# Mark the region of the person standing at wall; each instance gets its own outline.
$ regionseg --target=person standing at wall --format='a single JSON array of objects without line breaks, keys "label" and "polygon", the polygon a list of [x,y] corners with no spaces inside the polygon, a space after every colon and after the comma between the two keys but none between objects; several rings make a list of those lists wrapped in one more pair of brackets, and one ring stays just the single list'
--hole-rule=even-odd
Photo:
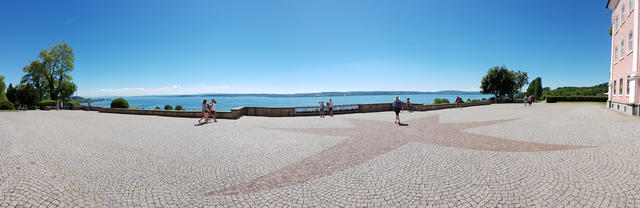
[{"label": "person standing at wall", "polygon": [[410,98],[407,98],[405,105],[406,103],[406,109],[410,111],[408,112],[412,112],[412,107],[411,105]]},{"label": "person standing at wall", "polygon": [[204,118],[205,122],[206,123],[207,123],[209,115],[209,109],[207,104],[207,100],[205,100],[207,99],[203,100],[202,105],[202,113],[203,117],[201,118],[200,119],[198,123],[201,123]]},{"label": "person standing at wall", "polygon": [[215,99],[212,99],[211,102],[210,106],[209,104],[210,116],[213,118],[214,122],[217,122],[215,113],[216,109],[216,103],[217,103]]},{"label": "person standing at wall", "polygon": [[327,105],[329,112],[330,117],[333,117],[333,103],[331,98],[328,103],[327,104]]},{"label": "person standing at wall", "polygon": [[324,101],[320,101],[319,103],[320,105],[319,109],[320,117],[323,118],[324,118]]},{"label": "person standing at wall", "polygon": [[392,105],[392,107],[396,115],[395,123],[399,125],[401,125],[400,119],[399,115],[402,108],[402,100],[401,102],[398,96],[397,97],[396,95],[395,100]]}]

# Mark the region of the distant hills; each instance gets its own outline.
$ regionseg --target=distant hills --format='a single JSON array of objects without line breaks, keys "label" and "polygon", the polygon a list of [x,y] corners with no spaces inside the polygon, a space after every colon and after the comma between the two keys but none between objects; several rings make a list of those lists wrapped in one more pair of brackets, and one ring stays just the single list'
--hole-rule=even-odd
[{"label": "distant hills", "polygon": [[251,94],[226,94],[222,93],[212,94],[182,95],[173,95],[171,96],[184,97],[193,97],[197,96],[216,97],[242,97],[246,96],[259,97],[328,97],[351,96],[360,96],[383,95],[423,95],[427,94],[440,95],[479,95],[479,92],[458,91],[452,90],[446,91],[429,92],[411,91],[360,91],[338,92],[329,92],[307,93],[283,94],[263,94],[259,93]]}]

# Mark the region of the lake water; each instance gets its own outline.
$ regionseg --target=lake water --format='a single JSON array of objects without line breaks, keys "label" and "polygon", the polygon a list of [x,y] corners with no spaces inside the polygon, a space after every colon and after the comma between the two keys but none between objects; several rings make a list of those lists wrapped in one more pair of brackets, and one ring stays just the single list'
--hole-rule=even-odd
[{"label": "lake water", "polygon": [[[455,101],[456,96],[462,97],[465,101],[468,99],[475,99],[490,98],[491,95],[476,94],[468,95],[459,95],[425,94],[421,95],[378,95],[356,96],[318,97],[266,97],[254,96],[228,97],[178,96],[146,96],[124,97],[128,102],[131,107],[137,107],[141,109],[151,109],[157,106],[163,109],[168,104],[172,106],[181,105],[187,110],[200,110],[203,98],[209,103],[212,97],[217,100],[216,109],[219,110],[228,111],[234,108],[243,106],[258,107],[290,107],[313,106],[318,105],[318,101],[327,101],[332,98],[334,105],[357,104],[388,103],[393,102],[395,96],[399,96],[404,102],[408,96],[412,103],[421,103],[432,104],[435,98],[445,98],[452,102]],[[100,102],[92,102],[92,106],[109,107],[112,99],[108,99]]]}]

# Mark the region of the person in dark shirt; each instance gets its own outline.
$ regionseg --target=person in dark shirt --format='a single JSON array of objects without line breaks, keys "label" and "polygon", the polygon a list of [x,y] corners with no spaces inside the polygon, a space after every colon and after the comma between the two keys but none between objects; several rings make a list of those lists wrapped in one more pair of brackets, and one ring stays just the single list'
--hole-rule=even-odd
[{"label": "person in dark shirt", "polygon": [[401,124],[399,114],[402,108],[402,100],[401,102],[398,96],[396,96],[392,106],[394,111],[396,115],[396,118],[395,123],[400,125]]}]

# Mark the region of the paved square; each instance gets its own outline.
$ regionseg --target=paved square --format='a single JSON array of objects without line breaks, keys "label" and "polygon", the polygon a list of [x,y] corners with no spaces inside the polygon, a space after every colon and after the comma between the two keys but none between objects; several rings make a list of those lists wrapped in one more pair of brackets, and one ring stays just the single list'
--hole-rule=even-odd
[{"label": "paved square", "polygon": [[225,207],[340,206],[428,206],[449,207],[542,206],[598,206],[603,207],[640,206],[640,119],[622,115],[595,104],[535,104],[528,108],[517,103],[425,112],[402,113],[401,117],[409,126],[395,126],[393,112],[342,115],[323,119],[316,117],[277,118],[247,117],[194,127],[195,119],[109,114],[77,111],[21,112],[0,112],[0,207],[15,206],[182,207],[221,206]]}]

